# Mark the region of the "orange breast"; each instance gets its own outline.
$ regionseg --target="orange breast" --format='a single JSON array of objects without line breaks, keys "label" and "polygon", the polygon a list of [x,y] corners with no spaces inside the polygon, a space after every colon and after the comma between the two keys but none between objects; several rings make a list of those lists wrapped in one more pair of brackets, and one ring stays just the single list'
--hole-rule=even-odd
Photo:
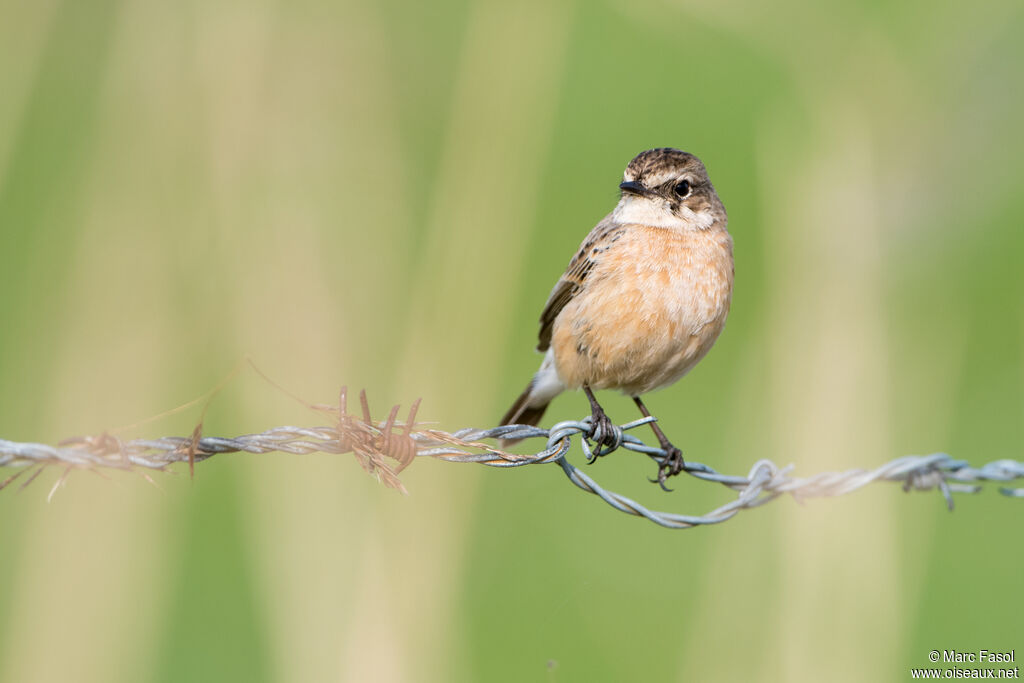
[{"label": "orange breast", "polygon": [[619,389],[630,395],[638,395],[677,381],[707,353],[723,327],[730,306],[733,277],[731,238],[725,230],[684,232],[670,229],[634,226],[604,254],[588,275],[583,288],[563,309],[554,323],[552,343],[558,374],[570,389],[587,384],[596,389]]}]

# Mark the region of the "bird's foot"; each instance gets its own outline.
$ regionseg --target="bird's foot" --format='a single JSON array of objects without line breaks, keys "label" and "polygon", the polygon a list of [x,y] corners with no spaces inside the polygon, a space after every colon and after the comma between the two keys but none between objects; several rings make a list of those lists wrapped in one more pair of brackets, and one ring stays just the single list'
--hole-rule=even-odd
[{"label": "bird's foot", "polygon": [[599,457],[610,453],[620,445],[615,426],[602,409],[598,409],[592,412],[590,430],[586,436],[589,440],[594,442],[596,447],[588,458],[588,463],[592,463]]},{"label": "bird's foot", "polygon": [[652,483],[657,482],[662,489],[668,492],[673,491],[666,486],[667,479],[678,474],[686,469],[686,464],[680,449],[676,447],[666,440],[662,447],[666,454],[659,464],[657,479],[651,479]]},{"label": "bird's foot", "polygon": [[622,432],[611,422],[598,402],[589,386],[584,384],[583,389],[591,406],[592,412],[590,420],[590,430],[586,435],[586,439],[594,442],[597,447],[592,450],[584,443],[588,464],[592,463],[597,458],[609,454],[621,446]]}]

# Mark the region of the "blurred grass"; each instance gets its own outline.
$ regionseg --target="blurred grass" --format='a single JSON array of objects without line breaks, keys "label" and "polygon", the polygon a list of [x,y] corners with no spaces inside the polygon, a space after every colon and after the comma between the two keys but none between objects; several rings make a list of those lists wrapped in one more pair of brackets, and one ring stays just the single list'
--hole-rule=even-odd
[{"label": "blurred grass", "polygon": [[[0,3],[0,353],[0,437],[48,442],[136,422],[206,392],[246,353],[290,390],[312,401],[333,401],[341,384],[367,388],[375,408],[424,396],[423,417],[447,428],[491,425],[535,369],[535,319],[552,284],[588,228],[612,207],[622,166],[640,149],[673,144],[702,156],[727,207],[736,244],[737,284],[731,321],[715,349],[693,374],[649,402],[690,457],[739,473],[764,456],[807,473],[880,463],[901,454],[945,450],[975,462],[1019,456],[1024,434],[1024,310],[1019,71],[1024,57],[1020,3],[934,4],[574,3],[242,3],[64,2]],[[901,680],[934,649],[1009,649],[1021,643],[1019,507],[989,491],[947,514],[937,496],[903,496],[895,486],[800,506],[784,500],[715,528],[675,534],[618,514],[578,493],[550,468],[500,472],[426,462],[406,471],[407,499],[378,487],[345,458],[234,455],[199,466],[196,479],[159,477],[160,492],[137,478],[76,476],[46,505],[52,472],[23,494],[0,494],[0,681],[277,680]],[[242,374],[210,404],[206,432],[232,434],[316,419],[254,376]],[[603,460],[590,470],[602,483],[659,508],[703,512],[729,496],[691,481],[669,496],[644,483],[650,467],[626,456]],[[132,435],[189,434],[199,411],[137,426]],[[582,416],[586,403],[570,395],[557,400],[549,420]],[[629,402],[609,396],[606,404],[621,421],[633,417]]]}]

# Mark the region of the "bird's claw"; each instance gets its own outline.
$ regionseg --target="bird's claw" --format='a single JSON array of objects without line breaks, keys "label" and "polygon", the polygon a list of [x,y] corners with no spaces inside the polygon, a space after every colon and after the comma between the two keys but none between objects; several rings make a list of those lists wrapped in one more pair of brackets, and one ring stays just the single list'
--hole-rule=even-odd
[{"label": "bird's claw", "polygon": [[666,492],[673,491],[665,485],[668,478],[676,475],[685,470],[686,464],[680,449],[670,444],[663,446],[667,456],[664,457],[659,465],[657,479],[649,479],[652,483],[656,482]]},{"label": "bird's claw", "polygon": [[588,464],[593,463],[598,457],[606,454],[611,451],[604,451],[603,448],[614,449],[617,443],[615,432],[615,426],[604,412],[602,412],[591,415],[591,428],[587,435],[588,439],[593,442],[596,446],[588,460]]}]

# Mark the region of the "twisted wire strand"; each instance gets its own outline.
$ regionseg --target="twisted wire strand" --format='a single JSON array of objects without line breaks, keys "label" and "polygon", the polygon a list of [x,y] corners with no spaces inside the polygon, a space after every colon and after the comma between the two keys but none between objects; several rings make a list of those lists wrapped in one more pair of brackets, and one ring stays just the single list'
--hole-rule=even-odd
[{"label": "twisted wire strand", "polygon": [[[845,495],[877,481],[901,482],[905,491],[939,489],[952,510],[954,493],[977,493],[985,482],[1013,482],[1024,478],[1024,463],[1009,459],[994,461],[975,468],[944,453],[900,457],[870,470],[856,469],[798,477],[790,475],[792,467],[780,467],[766,458],[755,462],[746,476],[726,475],[703,463],[687,461],[684,472],[697,479],[720,484],[735,493],[737,498],[701,516],[651,510],[638,502],[604,488],[567,459],[574,439],[579,438],[583,454],[589,462],[620,449],[647,455],[659,463],[667,456],[663,449],[647,445],[628,431],[656,420],[652,416],[614,427],[611,435],[593,434],[591,419],[560,422],[549,429],[515,424],[486,429],[465,429],[452,433],[430,429],[415,429],[415,403],[407,421],[397,421],[397,405],[384,423],[371,420],[364,393],[361,397],[364,409],[362,418],[346,414],[344,389],[338,407],[315,406],[336,418],[335,426],[307,427],[284,426],[231,438],[202,436],[198,427],[192,437],[123,440],[108,434],[70,439],[56,446],[0,440],[0,467],[21,468],[0,484],[0,490],[34,468],[22,489],[47,466],[65,469],[54,489],[75,469],[165,470],[179,462],[197,463],[223,453],[353,453],[364,468],[387,485],[405,492],[397,474],[415,458],[427,457],[445,461],[505,467],[558,463],[569,480],[582,490],[595,495],[616,510],[649,520],[664,527],[680,529],[725,522],[742,510],[757,507],[788,493],[797,500]],[[545,439],[546,446],[535,454],[511,454],[485,442],[503,439]],[[1024,488],[1000,488],[1002,494],[1024,499]]]}]

